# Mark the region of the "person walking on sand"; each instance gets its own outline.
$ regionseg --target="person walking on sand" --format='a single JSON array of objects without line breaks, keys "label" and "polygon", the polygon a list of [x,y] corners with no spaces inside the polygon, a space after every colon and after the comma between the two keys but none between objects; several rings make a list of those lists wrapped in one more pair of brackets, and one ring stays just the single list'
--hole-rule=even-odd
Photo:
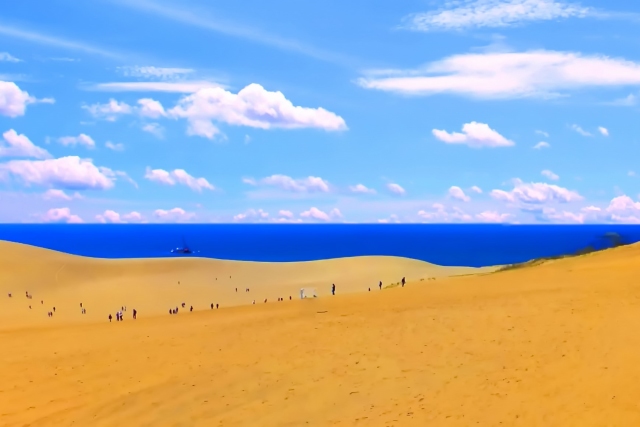
[{"label": "person walking on sand", "polygon": [[382,284],[383,284],[381,280],[379,283],[379,287],[380,291],[382,288]]},{"label": "person walking on sand", "polygon": [[112,316],[110,313],[108,317],[110,323],[111,321],[112,323]]},{"label": "person walking on sand", "polygon": [[401,281],[402,287],[406,286],[405,285],[405,277],[403,277]]},{"label": "person walking on sand", "polygon": [[193,306],[190,306],[190,310],[192,313],[193,309]]},{"label": "person walking on sand", "polygon": [[331,289],[332,295],[335,295],[335,288],[336,290],[335,284],[332,284],[332,291]]},{"label": "person walking on sand", "polygon": [[220,308],[219,307],[219,304],[216,304],[216,309]]},{"label": "person walking on sand", "polygon": [[137,313],[136,309],[133,309],[133,318],[135,321],[137,317]]},{"label": "person walking on sand", "polygon": [[215,304],[211,303],[211,309],[213,309],[214,305]]}]

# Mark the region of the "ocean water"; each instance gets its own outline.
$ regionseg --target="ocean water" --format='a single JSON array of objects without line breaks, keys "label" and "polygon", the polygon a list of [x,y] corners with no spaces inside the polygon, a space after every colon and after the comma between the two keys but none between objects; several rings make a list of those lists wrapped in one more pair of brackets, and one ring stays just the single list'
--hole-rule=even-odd
[{"label": "ocean water", "polygon": [[640,242],[640,226],[622,225],[509,225],[449,224],[443,225],[421,224],[295,224],[291,225],[233,224],[181,224],[177,225],[141,224],[104,225],[92,224],[0,224],[0,239],[28,244],[78,255],[105,258],[164,257],[189,256],[172,254],[171,249],[187,244],[194,252],[193,256],[236,260],[289,262],[364,255],[386,255],[408,257],[446,266],[484,266],[522,262],[538,257],[568,254],[589,246],[599,249],[611,246],[611,236],[616,234],[623,243]]}]

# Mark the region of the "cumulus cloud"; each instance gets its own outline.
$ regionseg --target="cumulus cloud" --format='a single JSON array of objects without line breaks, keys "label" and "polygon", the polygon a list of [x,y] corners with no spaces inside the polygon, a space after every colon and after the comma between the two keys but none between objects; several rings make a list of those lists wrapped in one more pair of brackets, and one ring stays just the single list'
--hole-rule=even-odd
[{"label": "cumulus cloud", "polygon": [[598,131],[604,136],[607,137],[609,136],[609,132],[607,128],[603,127],[598,127]]},{"label": "cumulus cloud", "polygon": [[276,174],[262,179],[258,182],[254,181],[250,178],[243,179],[244,182],[255,185],[260,184],[277,187],[287,191],[305,193],[321,192],[326,193],[330,191],[329,182],[319,177],[310,176],[306,178],[295,179],[285,175]]},{"label": "cumulus cloud", "polygon": [[39,159],[45,159],[53,157],[48,151],[35,145],[23,134],[18,134],[15,130],[11,129],[3,133],[3,141],[0,141],[0,157],[29,157]]},{"label": "cumulus cloud", "polygon": [[579,125],[573,124],[572,126],[571,124],[571,129],[583,136],[587,137],[591,137],[592,135],[591,133],[585,130],[581,127]]},{"label": "cumulus cloud", "polygon": [[63,190],[55,189],[48,189],[43,195],[43,199],[52,201],[59,200],[70,201],[74,199],[80,199],[83,197],[77,192],[72,195],[67,195]]},{"label": "cumulus cloud", "polygon": [[164,128],[158,123],[149,123],[144,125],[143,124],[142,130],[155,136],[158,138],[162,139],[164,136]]},{"label": "cumulus cloud", "polygon": [[21,90],[14,82],[0,81],[0,115],[2,115],[13,118],[25,115],[26,105],[37,103],[54,103],[53,98],[47,98],[39,100],[29,95],[28,92]]},{"label": "cumulus cloud", "polygon": [[84,221],[77,215],[72,214],[68,206],[63,208],[57,208],[49,209],[42,217],[43,222],[56,222],[77,223],[81,223]]},{"label": "cumulus cloud", "polygon": [[215,82],[203,80],[193,81],[182,80],[180,81],[151,81],[115,82],[101,83],[86,87],[87,89],[106,92],[141,92],[145,93],[152,92],[177,93],[190,94],[202,89],[219,87],[223,86]]},{"label": "cumulus cloud", "polygon": [[396,195],[404,195],[406,194],[406,190],[398,184],[394,183],[390,183],[386,185],[387,190],[393,194]]},{"label": "cumulus cloud", "polygon": [[472,191],[478,194],[482,194],[483,192],[481,188],[477,186],[472,186],[470,189],[470,191]]},{"label": "cumulus cloud", "polygon": [[451,133],[443,130],[433,129],[431,133],[439,140],[451,144],[463,144],[474,148],[487,147],[506,147],[516,145],[513,141],[509,140],[494,130],[490,128],[487,124],[474,122],[471,122],[463,125],[462,129],[462,133],[455,132]]},{"label": "cumulus cloud", "polygon": [[133,211],[127,214],[121,215],[115,211],[111,210],[106,210],[104,213],[96,215],[96,221],[103,223],[117,223],[138,222],[142,221],[143,217],[139,212]]},{"label": "cumulus cloud", "polygon": [[546,142],[542,141],[540,142],[539,142],[532,148],[536,149],[549,148],[550,146],[550,144]]},{"label": "cumulus cloud", "polygon": [[138,99],[139,109],[139,113],[141,116],[155,119],[157,118],[167,116],[164,108],[160,102],[149,98],[144,98],[139,100]]},{"label": "cumulus cloud", "polygon": [[425,95],[448,93],[486,99],[501,99],[534,97],[541,98],[558,97],[565,91],[594,87],[640,86],[640,63],[601,55],[584,55],[580,53],[539,50],[524,52],[486,52],[455,55],[429,64],[417,70],[374,70],[369,72],[369,76],[358,80],[359,84],[365,88],[408,94]]},{"label": "cumulus cloud", "polygon": [[623,98],[617,99],[613,101],[606,103],[607,105],[616,106],[624,106],[629,107],[637,105],[638,101],[638,97],[634,94],[629,94],[627,97]]},{"label": "cumulus cloud", "polygon": [[431,206],[431,210],[420,210],[417,214],[423,221],[435,223],[454,222],[465,222],[472,221],[473,217],[458,207],[454,207],[451,209],[447,209],[442,203],[435,203]]},{"label": "cumulus cloud", "polygon": [[238,214],[233,217],[233,221],[257,220],[261,220],[269,218],[269,213],[261,209],[256,210],[254,209],[250,209],[242,213]]},{"label": "cumulus cloud", "polygon": [[279,216],[286,218],[292,219],[294,216],[292,212],[288,210],[280,210],[278,213]]},{"label": "cumulus cloud", "polygon": [[176,169],[172,171],[168,171],[160,169],[152,169],[148,167],[144,177],[148,180],[172,186],[177,184],[181,184],[187,186],[195,191],[200,192],[204,189],[213,190],[216,188],[204,178],[195,178],[182,169]]},{"label": "cumulus cloud", "polygon": [[535,133],[545,137],[546,138],[548,138],[550,136],[549,133],[541,130],[536,130]]},{"label": "cumulus cloud", "polygon": [[354,193],[367,194],[374,194],[377,192],[373,189],[371,189],[362,184],[357,184],[349,187],[349,190]]},{"label": "cumulus cloud", "polygon": [[448,193],[449,197],[453,198],[454,199],[466,202],[470,201],[470,197],[466,195],[462,189],[457,186],[453,186],[449,188]]},{"label": "cumulus cloud", "polygon": [[494,211],[485,211],[475,215],[475,218],[482,222],[495,223],[500,223],[507,222],[511,215],[507,213],[501,213]]},{"label": "cumulus cloud", "polygon": [[124,149],[124,145],[121,143],[114,143],[110,141],[108,141],[105,143],[105,147],[111,150],[116,151],[123,151]]},{"label": "cumulus cloud", "polygon": [[417,31],[461,30],[471,28],[494,28],[507,27],[528,22],[554,20],[564,18],[583,18],[593,13],[592,9],[573,3],[555,0],[464,0],[460,1],[447,1],[441,9],[423,13],[412,14],[404,18],[406,28]]},{"label": "cumulus cloud", "polygon": [[308,210],[300,213],[300,217],[308,219],[323,221],[327,222],[337,218],[342,218],[343,215],[341,213],[337,208],[332,209],[329,213],[327,213],[315,207],[312,207]]},{"label": "cumulus cloud", "polygon": [[54,159],[38,160],[13,160],[0,165],[0,172],[4,171],[20,179],[27,185],[38,185],[70,189],[83,190],[87,189],[100,190],[111,189],[114,185],[114,181],[118,173],[108,168],[95,166],[91,160],[81,158],[77,156],[69,156]]},{"label": "cumulus cloud", "polygon": [[542,175],[551,180],[558,180],[559,178],[559,176],[551,171],[549,170],[545,170],[541,171],[541,175]]},{"label": "cumulus cloud", "polygon": [[181,99],[176,107],[170,109],[168,113],[171,117],[188,119],[189,124],[188,133],[212,139],[218,132],[213,122],[220,122],[232,125],[245,126],[265,129],[276,128],[292,129],[299,128],[317,128],[329,131],[339,131],[348,129],[344,119],[337,115],[322,108],[311,108],[295,106],[280,92],[271,92],[266,90],[258,84],[250,84],[236,94],[229,92],[222,88],[210,88],[202,89]]},{"label": "cumulus cloud", "polygon": [[66,136],[58,138],[57,141],[61,144],[66,146],[75,145],[83,145],[91,148],[95,147],[95,141],[89,136],[83,133],[82,133],[77,136]]},{"label": "cumulus cloud", "polygon": [[132,107],[124,102],[119,102],[114,99],[110,99],[108,103],[102,104],[98,103],[90,105],[83,105],[82,108],[88,111],[94,118],[107,120],[108,121],[115,121],[120,116],[130,114],[134,111]]},{"label": "cumulus cloud", "polygon": [[158,209],[154,211],[154,216],[158,219],[162,221],[169,222],[180,222],[187,221],[191,220],[195,218],[195,213],[188,212],[181,208],[177,207],[169,210]]},{"label": "cumulus cloud", "polygon": [[583,197],[577,192],[555,185],[543,183],[525,183],[519,179],[514,179],[514,188],[510,191],[506,191],[497,189],[491,191],[490,196],[497,200],[514,203],[517,202],[527,204],[543,204],[551,202],[568,203],[583,200]]}]

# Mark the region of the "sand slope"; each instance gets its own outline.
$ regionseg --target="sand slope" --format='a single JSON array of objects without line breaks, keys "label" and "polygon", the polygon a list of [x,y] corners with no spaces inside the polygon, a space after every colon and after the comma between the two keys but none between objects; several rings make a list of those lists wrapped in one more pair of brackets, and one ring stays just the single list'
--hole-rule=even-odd
[{"label": "sand slope", "polygon": [[[78,321],[87,322],[104,321],[124,305],[130,311],[135,307],[141,316],[168,315],[168,310],[185,302],[187,310],[192,304],[195,310],[210,309],[211,302],[223,307],[275,301],[279,298],[299,298],[300,287],[315,287],[319,297],[330,294],[331,284],[335,283],[338,294],[368,291],[369,287],[376,288],[381,279],[385,286],[398,281],[404,276],[410,281],[426,277],[441,277],[489,270],[460,267],[443,267],[411,259],[392,257],[359,257],[307,262],[285,263],[263,263],[230,261],[201,258],[135,259],[121,260],[86,258],[14,243],[0,241],[0,296],[12,293],[13,299],[0,298],[0,328]],[[57,311],[51,320],[46,315],[55,306]],[[87,309],[87,315],[80,315],[80,302]],[[24,297],[27,291],[34,296],[30,301]]]},{"label": "sand slope", "polygon": [[139,426],[501,426],[640,426],[640,381],[640,246],[629,246],[576,258],[547,262],[538,266],[489,274],[410,282],[405,288],[257,305],[129,320],[119,323],[90,322],[0,331],[0,426],[134,425]]}]

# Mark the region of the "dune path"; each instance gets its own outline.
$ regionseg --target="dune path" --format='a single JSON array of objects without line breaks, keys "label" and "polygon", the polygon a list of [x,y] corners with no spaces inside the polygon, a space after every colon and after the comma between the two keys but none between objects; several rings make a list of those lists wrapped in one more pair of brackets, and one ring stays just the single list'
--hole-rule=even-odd
[{"label": "dune path", "polygon": [[[449,270],[412,260],[369,257],[285,265],[245,263],[197,259],[108,261],[82,258],[9,243],[0,243],[0,344],[0,426],[132,425],[141,426],[598,426],[640,426],[640,363],[640,246],[634,245],[509,271],[448,277],[466,270]],[[313,284],[318,288],[320,298],[277,302],[270,299]],[[404,274],[410,282],[404,287],[363,290],[372,279],[386,273],[385,282]],[[188,305],[198,300],[198,310],[171,315],[154,307],[184,298]],[[127,299],[126,321],[108,323],[101,311]],[[270,302],[250,305],[245,295],[229,281],[252,282],[250,294]],[[41,314],[53,301],[60,306],[53,319]],[[324,282],[335,281],[339,295],[330,296]],[[224,303],[223,308],[210,311],[207,298]],[[134,304],[140,308],[140,319],[132,321],[130,311]],[[26,285],[33,296],[29,310],[24,292]],[[79,315],[79,299],[87,306],[87,315]]]}]

